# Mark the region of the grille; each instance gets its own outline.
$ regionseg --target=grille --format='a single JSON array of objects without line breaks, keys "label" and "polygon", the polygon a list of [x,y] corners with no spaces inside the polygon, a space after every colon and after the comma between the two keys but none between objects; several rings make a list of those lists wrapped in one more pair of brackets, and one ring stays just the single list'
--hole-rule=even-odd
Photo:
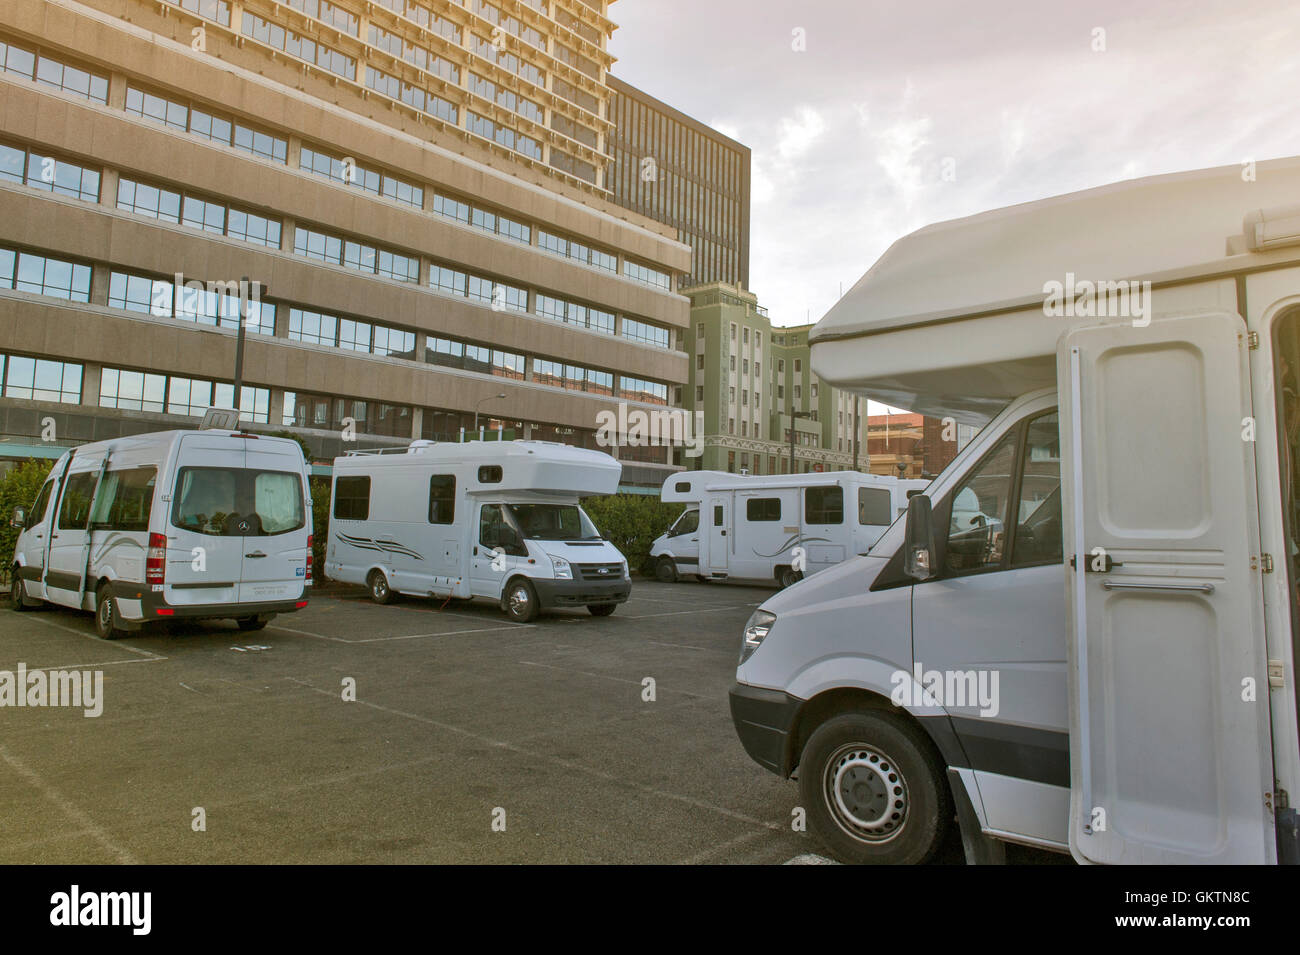
[{"label": "grille", "polygon": [[597,581],[620,580],[622,576],[622,566],[618,563],[601,563],[599,564],[578,564],[574,565],[578,573],[578,578],[587,581]]}]

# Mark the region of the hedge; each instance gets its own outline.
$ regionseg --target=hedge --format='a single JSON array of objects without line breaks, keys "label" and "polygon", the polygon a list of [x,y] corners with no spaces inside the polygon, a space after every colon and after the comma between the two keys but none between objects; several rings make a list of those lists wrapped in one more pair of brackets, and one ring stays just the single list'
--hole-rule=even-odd
[{"label": "hedge", "polygon": [[616,494],[611,496],[590,497],[582,500],[582,506],[603,536],[617,547],[628,560],[629,568],[635,571],[648,572],[649,552],[652,542],[672,524],[684,509],[684,504],[664,504],[656,495]]},{"label": "hedge", "polygon": [[6,582],[13,563],[15,547],[20,530],[10,527],[9,519],[14,507],[21,507],[29,511],[54,463],[53,459],[26,459],[8,469],[0,479],[0,555],[4,557],[0,574]]}]

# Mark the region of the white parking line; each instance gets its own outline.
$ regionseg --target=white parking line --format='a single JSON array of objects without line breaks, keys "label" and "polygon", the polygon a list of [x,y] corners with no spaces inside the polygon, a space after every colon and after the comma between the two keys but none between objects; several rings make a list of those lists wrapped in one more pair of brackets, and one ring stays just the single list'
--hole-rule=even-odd
[{"label": "white parking line", "polygon": [[794,857],[786,861],[783,865],[839,865],[842,864],[834,860],[817,854],[810,853],[806,853]]},{"label": "white parking line", "polygon": [[[645,685],[639,680],[623,678],[558,666],[530,661],[518,661],[520,665],[539,667],[617,682],[639,686]],[[676,688],[670,688],[672,692],[700,699],[716,699],[715,696],[694,693]]]},{"label": "white parking line", "polygon": [[[107,643],[96,635],[87,633],[43,618],[35,613],[27,617],[32,621],[67,632],[86,639],[92,640],[99,644]],[[167,660],[165,656],[119,641],[112,641],[111,646],[131,652],[154,661]],[[134,661],[120,661],[124,662],[136,662]]]},{"label": "white parking line", "polygon": [[634,615],[621,615],[621,619],[646,619],[667,616],[717,612],[749,608],[758,606],[757,602],[708,608],[650,614]]},{"label": "white parking line", "polygon": [[441,632],[390,636],[353,640],[270,624],[266,629],[284,631],[339,643],[355,645],[457,635],[476,633],[498,632],[525,629],[535,629],[535,625],[523,625],[512,624],[483,628],[474,628]]}]

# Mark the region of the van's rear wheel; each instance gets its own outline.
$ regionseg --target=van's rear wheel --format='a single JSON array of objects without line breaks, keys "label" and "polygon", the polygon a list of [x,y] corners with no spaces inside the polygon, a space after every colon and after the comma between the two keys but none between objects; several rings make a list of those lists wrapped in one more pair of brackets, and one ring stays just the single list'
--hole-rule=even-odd
[{"label": "van's rear wheel", "polygon": [[508,617],[513,621],[519,623],[526,623],[534,619],[537,615],[539,610],[538,601],[535,590],[527,580],[520,578],[510,583],[503,597],[503,607]]},{"label": "van's rear wheel", "polygon": [[803,578],[802,572],[794,570],[792,567],[785,566],[778,568],[776,576],[777,581],[780,587],[784,589],[792,586]]},{"label": "van's rear wheel", "polygon": [[814,832],[837,859],[854,864],[919,864],[929,859],[943,842],[953,811],[951,798],[942,776],[942,766],[920,728],[894,713],[870,711],[840,715],[825,722],[811,735],[800,759],[800,793]]},{"label": "van's rear wheel", "polygon": [[617,604],[587,605],[587,609],[593,616],[604,617],[612,615],[615,611]]},{"label": "van's rear wheel", "polygon": [[660,582],[671,583],[678,581],[678,576],[674,561],[670,558],[665,556],[660,558],[655,567],[655,576]]},{"label": "van's rear wheel", "polygon": [[114,640],[120,638],[126,634],[118,625],[118,612],[111,591],[111,587],[106,584],[100,588],[97,593],[95,618],[96,624],[96,631],[99,637],[106,640]]},{"label": "van's rear wheel", "polygon": [[373,570],[368,577],[368,585],[372,599],[378,604],[389,604],[395,598],[384,573],[378,570]]},{"label": "van's rear wheel", "polygon": [[235,619],[240,631],[246,632],[261,630],[267,626],[272,618],[271,616],[257,615]]}]

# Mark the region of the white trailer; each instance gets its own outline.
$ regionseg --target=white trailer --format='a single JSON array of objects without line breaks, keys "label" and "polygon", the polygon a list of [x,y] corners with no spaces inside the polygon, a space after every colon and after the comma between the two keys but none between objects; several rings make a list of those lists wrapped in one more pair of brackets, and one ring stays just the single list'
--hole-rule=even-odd
[{"label": "white trailer", "polygon": [[202,429],[165,431],[91,443],[71,449],[57,460],[31,508],[15,508],[10,525],[20,528],[11,571],[11,607],[20,611],[47,602],[95,612],[98,635],[109,640],[150,621],[232,617],[243,631],[263,628],[275,615],[304,608],[311,579],[311,504],[308,474],[301,448],[295,441],[240,431]]},{"label": "white trailer", "polygon": [[585,606],[593,615],[606,616],[629,597],[631,584],[624,555],[603,538],[578,503],[583,497],[616,493],[621,473],[620,462],[602,452],[541,441],[443,443],[416,441],[398,453],[360,452],[335,459],[326,572],[333,579],[367,586],[375,602],[388,603],[396,593],[430,597],[487,598],[497,602],[512,619],[524,623],[546,608]]},{"label": "white trailer", "polygon": [[1260,162],[1250,182],[1238,166],[1130,181],[931,226],[896,242],[811,334],[813,368],[823,380],[899,407],[986,425],[869,552],[768,599],[747,623],[732,701],[734,724],[751,757],[781,775],[797,774],[811,828],[838,857],[859,862],[915,862],[929,857],[956,813],[970,860],[996,860],[1007,841],[1053,848],[1092,863],[1297,863],[1300,765],[1296,688],[1300,499],[1300,159]]},{"label": "white trailer", "polygon": [[775,580],[782,588],[855,555],[864,553],[906,508],[907,494],[924,489],[929,483],[851,471],[746,477],[719,471],[688,471],[669,476],[661,488],[661,501],[688,505],[672,526],[652,544],[650,554],[657,578],[668,583],[685,574],[703,579]]}]

